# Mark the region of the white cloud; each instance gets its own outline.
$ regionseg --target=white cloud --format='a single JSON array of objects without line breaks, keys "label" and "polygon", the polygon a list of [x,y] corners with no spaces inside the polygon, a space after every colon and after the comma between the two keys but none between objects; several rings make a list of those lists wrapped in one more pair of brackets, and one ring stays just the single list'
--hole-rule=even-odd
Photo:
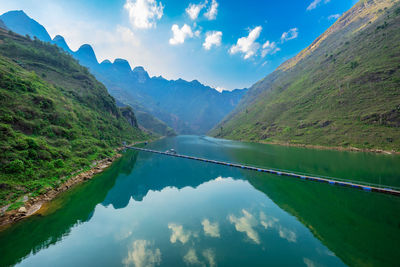
[{"label": "white cloud", "polygon": [[192,31],[191,27],[186,24],[184,24],[180,29],[179,26],[176,24],[174,24],[171,29],[173,33],[173,37],[171,39],[170,37],[169,43],[172,45],[182,44],[184,43],[186,38],[192,38],[194,35]]},{"label": "white cloud", "polygon": [[328,20],[334,20],[338,19],[341,15],[342,14],[333,14],[329,16],[328,15]]},{"label": "white cloud", "polygon": [[203,256],[208,262],[208,266],[212,267],[216,266],[216,261],[215,257],[216,259],[215,252],[211,249],[208,249],[204,250],[202,254],[203,254]]},{"label": "white cloud", "polygon": [[168,226],[168,228],[172,230],[170,241],[171,243],[175,243],[178,241],[179,241],[183,244],[184,244],[191,238],[189,237],[193,234],[189,231],[186,231],[184,230],[182,225],[178,225],[173,223],[169,223]]},{"label": "white cloud", "polygon": [[203,229],[206,235],[208,235],[212,237],[220,237],[219,227],[218,222],[212,223],[207,219],[205,219],[200,223],[203,225]]},{"label": "white cloud", "polygon": [[297,241],[297,237],[296,233],[284,227],[280,226],[278,232],[279,230],[279,236],[284,239],[285,239],[289,242],[295,243]]},{"label": "white cloud", "polygon": [[267,217],[264,212],[260,212],[260,222],[262,226],[264,226],[265,229],[272,228],[279,220],[277,218],[273,217]]},{"label": "white cloud", "polygon": [[220,46],[221,45],[222,33],[221,31],[210,31],[206,33],[206,36],[203,46],[206,50],[210,50],[213,45],[218,46]]},{"label": "white cloud", "polygon": [[261,53],[262,57],[264,57],[269,54],[274,54],[280,50],[279,46],[278,48],[275,42],[266,41],[263,45],[262,47],[262,51]]},{"label": "white cloud", "polygon": [[203,256],[202,260],[200,260],[194,248],[190,248],[186,254],[184,255],[183,260],[186,264],[186,265],[190,265],[207,266],[213,267],[216,266],[216,257],[215,252],[211,249],[207,249],[203,250],[202,255]]},{"label": "white cloud", "polygon": [[256,42],[255,42],[258,38],[259,37],[262,30],[262,26],[258,26],[251,30],[248,36],[246,37],[242,37],[238,39],[237,44],[232,46],[229,51],[231,54],[235,54],[239,52],[243,53],[244,55],[244,59],[247,59],[255,55],[258,50],[260,46],[260,44]]},{"label": "white cloud", "polygon": [[255,231],[253,227],[257,225],[258,223],[255,217],[250,213],[244,209],[243,208],[242,212],[244,216],[240,217],[236,217],[233,215],[229,215],[228,219],[231,223],[235,225],[235,228],[237,231],[246,233],[247,236],[256,243],[260,245],[260,241],[258,233]]},{"label": "white cloud", "polygon": [[159,3],[155,0],[126,0],[124,7],[128,12],[129,14],[130,21],[133,27],[142,29],[146,29],[151,28],[156,26],[156,21],[162,18],[163,14],[163,9],[164,7],[161,2]]},{"label": "white cloud", "polygon": [[218,7],[219,5],[217,1],[216,0],[212,0],[211,6],[209,7],[207,11],[204,15],[208,20],[215,20],[218,13]]},{"label": "white cloud", "polygon": [[[313,0],[307,8],[307,11],[309,11],[314,9],[323,1],[321,0]],[[324,0],[324,2],[325,4],[330,2],[330,0]]]},{"label": "white cloud", "polygon": [[284,32],[281,37],[281,41],[282,43],[290,40],[295,39],[298,37],[298,28],[293,28],[288,31],[289,32]]},{"label": "white cloud", "polygon": [[122,25],[117,25],[116,31],[119,35],[123,42],[136,45],[136,46],[140,44],[139,40],[129,28],[121,26]]},{"label": "white cloud", "polygon": [[196,253],[195,249],[191,248],[190,248],[188,252],[185,254],[184,259],[183,257],[185,263],[188,265],[204,265],[199,259]]},{"label": "white cloud", "polygon": [[160,265],[161,261],[161,254],[160,249],[156,248],[156,249],[147,248],[152,245],[149,241],[145,240],[137,240],[133,242],[131,251],[128,251],[128,256],[124,259],[122,263],[126,266],[131,266],[142,267],[146,266],[147,267],[152,267]]},{"label": "white cloud", "polygon": [[307,267],[315,267],[316,265],[313,261],[307,258],[303,258],[303,261]]},{"label": "white cloud", "polygon": [[279,224],[279,220],[276,218],[271,216],[267,217],[264,212],[260,212],[260,222],[262,226],[266,229],[273,228],[277,230],[281,238],[285,239],[289,242],[293,242],[293,243],[297,241],[297,236],[295,232],[288,229]]},{"label": "white cloud", "polygon": [[207,2],[206,0],[205,2],[200,4],[196,4],[190,3],[188,7],[186,8],[186,12],[192,20],[196,20],[198,17],[201,10],[206,6]]}]

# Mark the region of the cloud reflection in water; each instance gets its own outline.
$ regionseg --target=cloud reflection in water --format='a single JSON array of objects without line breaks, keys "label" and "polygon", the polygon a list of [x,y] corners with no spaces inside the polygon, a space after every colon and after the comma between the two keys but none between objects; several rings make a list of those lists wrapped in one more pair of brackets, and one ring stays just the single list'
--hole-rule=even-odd
[{"label": "cloud reflection in water", "polygon": [[159,248],[151,249],[152,243],[147,240],[135,240],[132,245],[131,251],[128,251],[128,256],[124,259],[122,263],[126,266],[147,267],[152,267],[160,265],[161,261],[161,253]]}]

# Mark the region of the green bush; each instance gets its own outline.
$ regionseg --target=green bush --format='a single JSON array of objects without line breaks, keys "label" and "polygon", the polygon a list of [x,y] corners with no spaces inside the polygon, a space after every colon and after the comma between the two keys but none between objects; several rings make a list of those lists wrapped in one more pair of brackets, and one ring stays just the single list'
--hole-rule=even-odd
[{"label": "green bush", "polygon": [[59,159],[58,159],[54,161],[54,167],[57,168],[63,168],[65,165],[63,160]]},{"label": "green bush", "polygon": [[359,66],[359,63],[356,61],[352,61],[350,64],[350,68],[353,69],[354,69]]},{"label": "green bush", "polygon": [[17,159],[9,163],[7,170],[10,173],[22,173],[24,170],[24,164],[21,160]]},{"label": "green bush", "polygon": [[33,138],[29,138],[28,137],[27,142],[30,148],[34,149],[38,149],[39,147],[39,146],[36,141],[37,140],[31,139]]}]

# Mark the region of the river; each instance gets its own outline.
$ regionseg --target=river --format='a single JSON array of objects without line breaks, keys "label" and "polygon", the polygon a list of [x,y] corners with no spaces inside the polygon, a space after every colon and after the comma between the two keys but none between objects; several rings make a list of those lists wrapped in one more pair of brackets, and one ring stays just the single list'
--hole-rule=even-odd
[{"label": "river", "polygon": [[[224,166],[155,154],[129,150],[108,169],[91,180],[66,191],[40,210],[38,214],[20,222],[0,233],[0,266],[16,265],[25,266],[251,266],[281,265],[309,266],[376,265],[395,266],[399,263],[400,225],[400,197],[381,194]],[[181,154],[320,175],[395,186],[400,186],[400,156],[368,153],[319,150],[271,145],[254,144],[215,139],[202,136],[179,136],[162,139],[147,145],[148,148],[164,151],[173,148]]]}]

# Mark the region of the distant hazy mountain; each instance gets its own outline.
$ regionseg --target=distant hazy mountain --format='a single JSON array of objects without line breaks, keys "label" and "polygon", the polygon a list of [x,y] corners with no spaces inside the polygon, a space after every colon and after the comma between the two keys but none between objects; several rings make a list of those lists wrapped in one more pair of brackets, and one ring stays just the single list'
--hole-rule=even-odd
[{"label": "distant hazy mountain", "polygon": [[9,29],[7,27],[2,20],[0,18],[0,28],[7,30]]},{"label": "distant hazy mountain", "polygon": [[8,28],[17,33],[23,35],[29,35],[32,39],[35,35],[39,39],[46,42],[51,42],[51,38],[47,31],[44,27],[34,20],[29,17],[22,11],[10,11],[0,16],[0,18],[5,24]]},{"label": "distant hazy mountain", "polygon": [[64,37],[60,36],[61,35],[57,35],[53,38],[52,42],[61,48],[65,51],[71,54],[73,54],[73,51],[70,49],[65,40]]},{"label": "distant hazy mountain", "polygon": [[137,67],[132,70],[128,62],[122,59],[117,59],[112,63],[107,60],[96,66],[91,63],[89,67],[93,72],[108,88],[111,94],[125,104],[135,105],[140,104],[146,110],[167,124],[180,133],[205,133],[215,125],[235,107],[242,97],[246,90],[236,90],[232,92],[227,92],[219,93],[214,89],[203,85],[197,81],[189,82],[181,79],[174,81],[167,80],[162,77],[154,77],[150,78],[147,72],[141,67]]},{"label": "distant hazy mountain", "polygon": [[[22,11],[10,11],[0,17],[10,29],[20,34],[29,34],[47,42],[52,42],[71,54],[83,65],[89,68],[96,78],[105,84],[111,94],[123,104],[132,106],[135,111],[140,111],[143,116],[137,116],[140,125],[150,124],[143,121],[150,118],[147,112],[159,119],[151,119],[152,123],[163,121],[178,133],[195,134],[203,134],[207,132],[233,110],[247,90],[237,90],[221,93],[210,87],[206,86],[195,80],[191,82],[180,79],[173,81],[167,80],[162,77],[150,77],[143,67],[135,67],[133,70],[127,61],[123,59],[117,59],[113,62],[106,60],[99,64],[93,49],[89,44],[82,45],[75,53],[70,49],[62,36],[57,35],[52,41],[44,27],[29,17]],[[154,128],[163,128],[163,132],[171,132],[167,127],[157,124]]]},{"label": "distant hazy mountain", "polygon": [[363,148],[377,148],[400,151],[400,2],[389,0],[360,0],[354,7],[340,17],[335,24],[295,57],[282,64],[278,69],[252,86],[237,108],[220,124],[211,133],[216,136],[235,139],[256,141],[333,146],[353,146]]},{"label": "distant hazy mountain", "polygon": [[106,60],[98,64],[95,53],[89,45],[83,45],[73,55],[78,59],[80,63],[86,66],[94,73],[96,77],[106,85],[112,95],[120,101],[144,112],[148,112],[163,121],[179,133],[192,134],[190,133],[204,134],[214,126],[230,112],[232,111],[247,90],[235,90],[231,92],[226,92],[220,93],[214,89],[204,85],[197,81],[189,82],[181,79],[169,81],[162,77],[150,77],[143,67],[136,67],[132,70],[130,64],[124,59],[115,59],[113,62]]}]

